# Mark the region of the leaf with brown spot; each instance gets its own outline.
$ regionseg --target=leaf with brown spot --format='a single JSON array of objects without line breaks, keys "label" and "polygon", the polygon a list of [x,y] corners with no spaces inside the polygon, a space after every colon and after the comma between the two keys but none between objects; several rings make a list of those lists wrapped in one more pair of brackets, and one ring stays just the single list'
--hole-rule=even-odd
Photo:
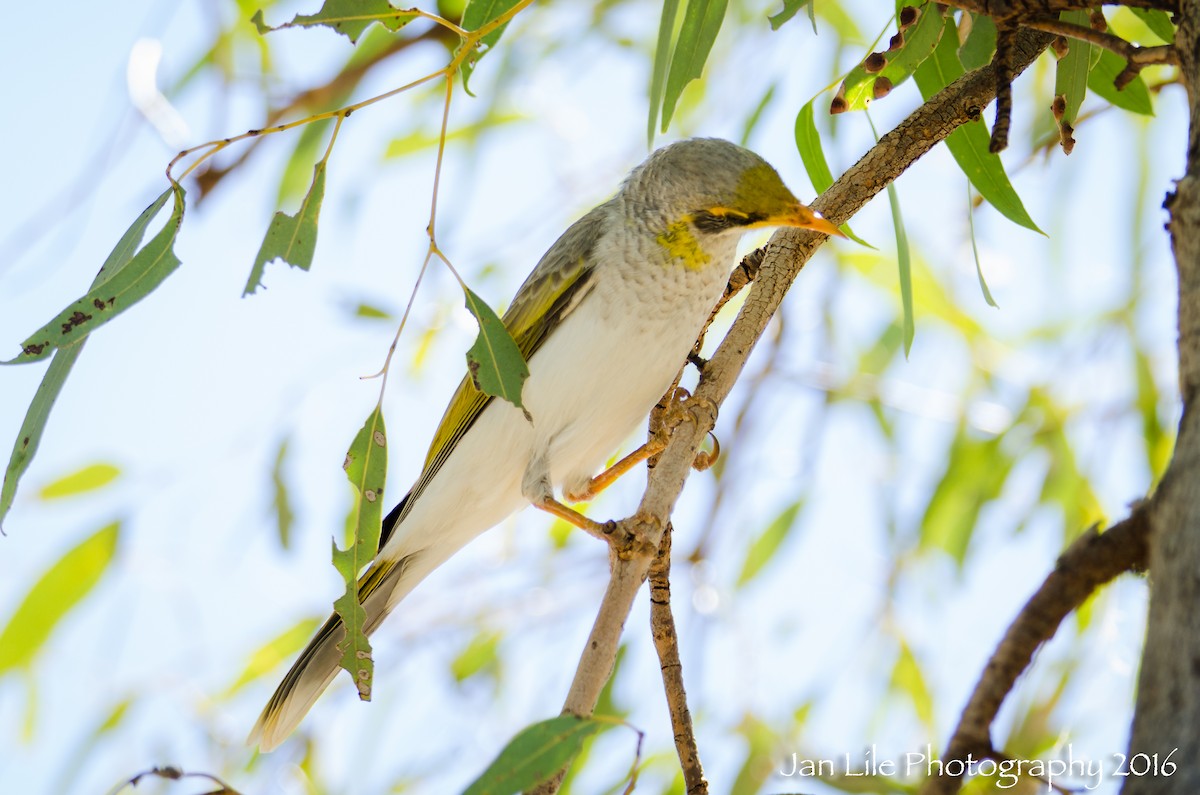
[{"label": "leaf with brown spot", "polygon": [[344,468],[356,494],[348,524],[354,531],[353,540],[347,549],[341,550],[333,543],[333,564],[345,582],[345,591],[334,603],[334,609],[345,625],[346,635],[337,648],[343,653],[339,664],[351,674],[362,700],[370,700],[373,675],[373,663],[370,644],[365,631],[366,612],[360,601],[358,578],[363,569],[375,556],[378,550],[383,515],[382,502],[387,466],[386,434],[381,406],[377,405],[355,437],[346,455]]},{"label": "leaf with brown spot", "polygon": [[[85,336],[74,343],[66,345],[58,350],[37,389],[24,419],[5,471],[3,485],[0,489],[0,528],[12,504],[20,478],[24,474],[37,450],[52,408],[86,340]],[[153,201],[138,217],[122,236],[101,267],[90,288],[92,292],[105,285],[132,263],[149,222],[160,212],[172,190],[168,189]],[[22,351],[33,360],[53,351],[54,347],[48,341],[44,343],[26,343]]]},{"label": "leaf with brown spot", "polygon": [[[88,294],[75,301],[22,343],[22,353],[13,359],[0,364],[23,364],[46,358],[55,349],[77,342],[124,311],[158,287],[181,263],[172,250],[184,213],[184,189],[174,185],[142,214],[118,244],[106,262]],[[136,244],[149,221],[165,201],[167,194],[174,195],[174,209],[165,227],[132,257],[118,263],[113,260],[124,258],[124,248],[132,233],[136,232]]]}]

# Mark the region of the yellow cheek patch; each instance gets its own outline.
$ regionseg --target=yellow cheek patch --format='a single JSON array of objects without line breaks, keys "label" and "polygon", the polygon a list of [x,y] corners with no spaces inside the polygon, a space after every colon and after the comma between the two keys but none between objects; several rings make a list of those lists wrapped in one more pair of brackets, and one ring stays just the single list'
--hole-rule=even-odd
[{"label": "yellow cheek patch", "polygon": [[701,248],[689,225],[688,220],[684,219],[669,226],[655,238],[657,243],[661,246],[674,258],[680,260],[689,270],[699,270],[711,261],[710,255]]}]

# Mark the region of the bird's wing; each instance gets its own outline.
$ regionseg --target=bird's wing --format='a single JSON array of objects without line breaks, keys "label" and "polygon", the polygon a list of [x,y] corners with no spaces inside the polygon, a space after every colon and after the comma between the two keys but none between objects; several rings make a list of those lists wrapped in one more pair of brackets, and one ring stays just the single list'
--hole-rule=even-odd
[{"label": "bird's wing", "polygon": [[[603,230],[608,209],[606,203],[594,209],[570,227],[546,253],[518,291],[502,320],[526,361],[530,360],[548,336],[549,331],[567,316],[594,284],[590,255]],[[421,476],[410,492],[385,520],[380,545],[381,550],[395,528],[403,519],[411,505],[437,473],[443,463],[493,398],[479,391],[468,376],[459,384],[434,435]]]}]

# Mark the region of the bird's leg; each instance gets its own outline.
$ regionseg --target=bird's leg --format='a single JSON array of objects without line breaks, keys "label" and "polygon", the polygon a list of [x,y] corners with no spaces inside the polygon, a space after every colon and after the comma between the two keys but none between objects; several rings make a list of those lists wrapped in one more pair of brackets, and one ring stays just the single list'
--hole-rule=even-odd
[{"label": "bird's leg", "polygon": [[531,503],[537,508],[565,521],[595,537],[614,545],[618,540],[614,533],[617,526],[616,521],[597,522],[550,496],[545,496],[541,500]]},{"label": "bird's leg", "polygon": [[570,502],[581,502],[590,500],[638,464],[662,451],[666,445],[666,434],[656,436],[597,475],[585,481],[581,485],[564,490],[564,497]]},{"label": "bird's leg", "polygon": [[[666,446],[669,436],[669,429],[678,425],[680,418],[678,414],[684,401],[690,398],[689,392],[681,387],[675,387],[671,404],[667,408],[669,415],[664,423],[656,429],[648,441],[602,472],[579,485],[564,488],[564,497],[571,502],[581,502],[591,500],[603,490],[640,463],[659,454]],[[699,451],[693,462],[693,468],[698,471],[703,471],[713,466],[720,454],[720,444],[715,435],[710,432],[713,442],[713,451]]]},{"label": "bird's leg", "polygon": [[522,481],[522,494],[537,508],[566,521],[595,537],[607,541],[611,544],[617,542],[613,535],[617,524],[611,520],[600,524],[554,498],[545,451],[534,456],[528,465]]}]

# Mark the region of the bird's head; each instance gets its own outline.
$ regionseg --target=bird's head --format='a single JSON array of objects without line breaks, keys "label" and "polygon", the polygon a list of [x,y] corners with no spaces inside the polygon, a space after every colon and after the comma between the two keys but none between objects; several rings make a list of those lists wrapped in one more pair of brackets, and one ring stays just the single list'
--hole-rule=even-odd
[{"label": "bird's head", "polygon": [[799,201],[785,185],[773,167],[755,153],[722,139],[698,138],[674,143],[655,152],[631,174],[625,185],[626,198],[647,206],[655,206],[671,225],[695,235],[702,243],[704,236],[738,234],[753,227],[786,226],[810,229],[829,235],[844,236],[835,225]]}]

